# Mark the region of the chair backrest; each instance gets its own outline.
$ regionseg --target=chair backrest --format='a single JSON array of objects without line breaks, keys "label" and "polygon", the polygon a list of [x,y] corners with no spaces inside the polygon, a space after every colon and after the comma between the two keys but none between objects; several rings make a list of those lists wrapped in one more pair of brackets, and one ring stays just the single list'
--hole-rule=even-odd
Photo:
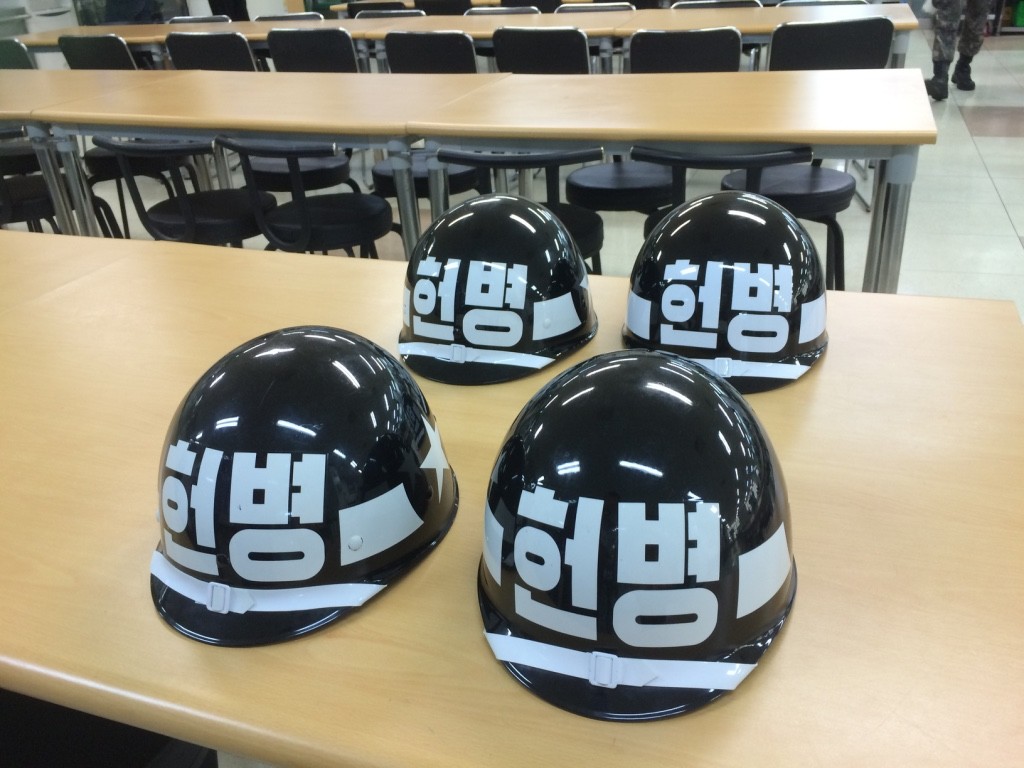
[{"label": "chair backrest", "polygon": [[268,33],[267,40],[270,55],[276,71],[309,72],[359,72],[357,58],[353,41],[349,32],[341,28],[326,28],[322,29],[273,29]]},{"label": "chair backrest", "polygon": [[105,35],[63,36],[58,37],[58,44],[70,69],[117,70],[132,70],[137,68],[136,63],[124,39],[114,33]]},{"label": "chair backrest", "polygon": [[253,20],[262,22],[271,21],[321,21],[325,19],[322,13],[315,11],[306,11],[302,12],[296,12],[279,14],[263,15],[258,16]]},{"label": "chair backrest", "polygon": [[393,31],[386,34],[384,41],[385,53],[390,71],[394,73],[420,73],[431,74],[477,73],[474,41],[468,34],[455,31]]},{"label": "chair backrest", "polygon": [[357,19],[372,18],[383,18],[414,17],[425,16],[426,14],[423,10],[406,8],[400,9],[390,9],[378,10],[372,9],[359,11],[356,15]]},{"label": "chair backrest", "polygon": [[513,7],[530,6],[538,8],[541,13],[553,13],[557,7],[561,4],[561,0],[500,0],[500,6],[506,8]]},{"label": "chair backrest", "polygon": [[819,5],[826,4],[833,5],[837,4],[841,5],[846,4],[868,4],[869,0],[781,0],[778,4],[783,6],[804,5]]},{"label": "chair backrest", "polygon": [[248,42],[244,36],[236,32],[171,32],[166,37],[166,47],[171,60],[176,69],[189,69],[235,71],[257,71],[257,66]]},{"label": "chair backrest", "polygon": [[522,15],[541,14],[539,8],[533,5],[525,5],[512,7],[498,6],[493,6],[473,7],[467,10],[464,15],[468,16],[473,15]]},{"label": "chair backrest", "polygon": [[740,31],[732,26],[694,30],[666,31],[638,31],[631,36],[628,49],[629,71],[633,73],[738,71],[742,60],[742,39]]},{"label": "chair backrest", "polygon": [[672,169],[673,205],[681,204],[686,201],[686,169],[721,170],[731,171],[738,169],[745,169],[745,191],[760,192],[762,172],[765,168],[783,165],[806,163],[813,159],[813,153],[810,147],[799,147],[745,152],[741,151],[718,154],[683,152],[635,145],[630,152],[631,159],[668,166]]},{"label": "chair backrest", "polygon": [[681,10],[713,7],[720,8],[757,7],[763,7],[761,0],[680,0],[679,2],[675,2],[671,5],[671,9],[676,10]]},{"label": "chair backrest", "polygon": [[560,5],[555,9],[554,13],[594,12],[611,11],[632,11],[637,9],[632,3],[626,2],[585,2],[583,3],[567,3]]},{"label": "chair backrest", "polygon": [[13,38],[9,39],[0,39],[0,69],[34,69],[35,65],[34,61],[25,45],[18,40]]},{"label": "chair backrest", "polygon": [[894,36],[894,24],[889,18],[879,16],[833,21],[790,22],[777,27],[771,36],[768,65],[768,70],[845,69],[883,68],[888,65]]},{"label": "chair backrest", "polygon": [[[215,139],[215,144],[238,155],[246,187],[252,201],[252,210],[259,228],[274,248],[286,251],[307,251],[313,231],[312,219],[300,162],[301,158],[324,158],[336,156],[339,151],[335,145],[323,142],[314,142],[299,144],[290,141],[267,139],[242,139],[220,136]],[[270,224],[259,201],[261,192],[270,191],[261,188],[259,174],[252,168],[254,159],[285,159],[288,169],[291,201],[298,214],[298,232],[284,232]],[[292,239],[285,240],[285,235]]]},{"label": "chair backrest", "polygon": [[346,13],[349,18],[356,18],[359,13],[368,10],[388,11],[399,10],[405,10],[406,6],[402,0],[352,0],[346,4]]},{"label": "chair backrest", "polygon": [[525,28],[515,27],[500,27],[493,33],[493,40],[496,67],[499,71],[524,74],[590,74],[590,53],[587,37],[580,29],[572,27]]},{"label": "chair backrest", "polygon": [[463,15],[471,6],[471,0],[414,0],[414,7],[425,12],[426,15]]},{"label": "chair backrest", "polygon": [[175,24],[202,23],[226,23],[231,22],[230,16],[223,14],[217,14],[213,15],[177,16],[171,18],[168,23]]}]

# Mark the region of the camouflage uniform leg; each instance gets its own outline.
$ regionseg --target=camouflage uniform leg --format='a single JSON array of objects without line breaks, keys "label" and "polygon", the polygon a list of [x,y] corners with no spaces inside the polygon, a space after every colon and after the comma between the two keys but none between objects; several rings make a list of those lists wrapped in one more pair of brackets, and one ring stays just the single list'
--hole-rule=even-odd
[{"label": "camouflage uniform leg", "polygon": [[[952,62],[956,52],[957,32],[960,18],[965,0],[933,0],[935,9],[934,24],[934,39],[932,51],[932,61]],[[980,4],[979,0],[971,0],[971,2]]]},{"label": "camouflage uniform leg", "polygon": [[974,57],[982,47],[990,0],[966,0],[964,12],[965,16],[958,47],[959,54]]}]

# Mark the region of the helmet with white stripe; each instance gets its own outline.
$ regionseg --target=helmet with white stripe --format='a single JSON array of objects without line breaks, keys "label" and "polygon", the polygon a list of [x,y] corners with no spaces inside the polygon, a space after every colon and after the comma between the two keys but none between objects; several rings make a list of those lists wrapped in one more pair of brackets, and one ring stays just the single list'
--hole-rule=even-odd
[{"label": "helmet with white stripe", "polygon": [[327,625],[363,604],[431,551],[451,526],[459,500],[456,479],[445,457],[432,414],[417,384],[397,360],[377,345],[353,333],[332,328],[305,326],[275,331],[249,341],[226,355],[203,375],[181,402],[167,433],[159,475],[159,543],[151,559],[151,591],[157,611],[172,627],[191,638],[217,645],[248,646],[287,640]]},{"label": "helmet with white stripe", "polygon": [[822,356],[828,340],[825,325],[825,287],[821,265],[813,242],[801,224],[787,210],[761,195],[744,192],[722,192],[693,199],[676,208],[652,231],[639,252],[632,271],[624,338],[629,346],[669,350],[696,361],[729,380],[740,392],[751,393],[779,387],[803,375]]},{"label": "helmet with white stripe", "polygon": [[411,370],[428,378],[452,384],[482,384],[499,382],[526,376],[590,341],[598,326],[590,299],[586,269],[577,247],[563,224],[546,207],[515,195],[484,195],[454,206],[437,219],[419,240],[408,265],[404,297],[403,327],[399,338],[399,352]]},{"label": "helmet with white stripe", "polygon": [[776,456],[752,410],[730,384],[699,365],[664,351],[629,350],[598,355],[561,373],[530,400],[511,427],[492,472],[486,500],[483,555],[478,574],[478,591],[486,638],[494,654],[518,681],[544,700],[569,711],[598,719],[626,721],[659,719],[693,710],[736,688],[746,678],[781,629],[794,601],[796,583],[787,495]]}]

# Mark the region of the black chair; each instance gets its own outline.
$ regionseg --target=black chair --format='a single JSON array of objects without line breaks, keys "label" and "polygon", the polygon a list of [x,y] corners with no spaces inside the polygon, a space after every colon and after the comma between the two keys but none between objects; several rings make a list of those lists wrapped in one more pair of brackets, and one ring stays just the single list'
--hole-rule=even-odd
[{"label": "black chair", "polygon": [[421,10],[427,15],[439,15],[462,16],[471,6],[471,0],[414,0],[414,8]]},{"label": "black chair", "polygon": [[560,167],[601,159],[602,155],[600,148],[570,151],[563,151],[516,153],[495,153],[457,150],[442,147],[438,152],[438,159],[447,163],[454,163],[486,169],[514,169],[522,172],[538,168],[544,168],[546,184],[545,206],[561,221],[576,243],[591,272],[599,275],[602,269],[600,253],[603,246],[604,236],[603,220],[595,212],[560,201]]},{"label": "black chair", "polygon": [[[393,31],[385,35],[384,48],[391,73],[434,74],[476,73],[477,69],[473,40],[462,32],[447,31],[429,32]],[[489,191],[489,178],[474,167],[455,164],[447,168],[447,194],[458,194],[474,190],[481,192]],[[430,198],[429,165],[436,152],[431,149],[414,149],[411,154],[414,187],[417,198]],[[385,197],[395,197],[397,193],[391,161],[386,159],[374,164],[371,170],[375,194]],[[395,230],[399,231],[401,226],[396,223]]]},{"label": "black chair", "polygon": [[560,0],[500,0],[500,6],[506,8],[525,7],[535,7],[542,13],[553,13],[558,6],[562,4]]},{"label": "black chair", "polygon": [[[95,144],[116,154],[138,215],[147,232],[155,239],[241,247],[243,240],[261,234],[256,218],[257,212],[266,212],[276,206],[276,200],[267,192],[252,197],[249,191],[232,189],[203,190],[190,193],[186,190],[179,163],[179,157],[208,155],[213,151],[212,144],[197,141],[179,142],[140,141],[94,137]],[[166,160],[165,172],[169,176],[173,193],[170,198],[148,207],[143,199],[131,167],[131,158],[162,158]]]},{"label": "black chair", "polygon": [[[894,32],[892,20],[883,17],[825,22],[796,22],[780,25],[772,34],[769,50],[768,68],[792,70],[809,69],[882,68],[888,63]],[[844,256],[844,234],[836,216],[849,207],[857,191],[856,178],[845,171],[823,167],[819,159],[810,164],[766,169],[761,180],[760,193],[776,201],[798,218],[823,224],[827,232],[827,263],[834,265],[834,276],[828,281],[829,286],[841,290],[845,288]],[[745,179],[741,171],[725,175],[722,181],[722,189],[745,189]]]},{"label": "black chair", "polygon": [[571,26],[561,27],[533,28],[508,26],[496,29],[493,36],[496,65],[499,71],[520,74],[590,74],[590,52],[587,37],[580,29]]},{"label": "black chair", "polygon": [[324,20],[324,15],[317,11],[304,11],[302,12],[294,12],[288,13],[263,15],[257,16],[254,20],[260,22],[269,22],[282,21],[286,22],[303,21],[320,21]]},{"label": "black chair", "polygon": [[[268,241],[268,249],[298,252],[328,251],[342,248],[352,257],[354,247],[360,247],[360,256],[377,258],[375,241],[392,230],[392,211],[390,205],[378,196],[360,193],[337,193],[308,196],[300,166],[300,159],[324,157],[336,153],[336,148],[329,144],[313,143],[306,145],[268,140],[247,140],[219,137],[216,144],[238,154],[259,228]],[[291,200],[274,208],[262,208],[259,203],[267,193],[261,187],[250,160],[256,157],[281,160],[287,163],[290,175]]]},{"label": "black chair", "polygon": [[[498,6],[491,6],[473,7],[465,12],[465,16],[478,15],[534,15],[542,13],[535,5],[523,5],[514,7]],[[477,55],[486,59],[490,68],[495,70],[494,61],[494,49],[492,40],[486,39],[473,41]]]},{"label": "black chair", "polygon": [[359,71],[356,49],[349,32],[341,28],[324,28],[320,29],[273,29],[268,33],[267,40],[270,55],[276,70],[282,72],[326,72],[353,73]]},{"label": "black chair", "polygon": [[238,32],[228,31],[224,32],[171,32],[166,36],[165,43],[169,57],[175,69],[186,70],[247,71],[257,71],[257,64],[248,40]]},{"label": "black chair", "polygon": [[[255,57],[246,38],[237,32],[175,32],[167,35],[166,44],[169,55],[175,67],[181,69],[191,69],[258,72]],[[307,189],[324,189],[344,183],[359,192],[359,186],[350,177],[350,161],[347,155],[314,156],[310,155],[303,159],[304,184]],[[253,163],[263,188],[284,192],[291,188],[288,168],[283,159],[268,156],[253,159]]]},{"label": "black chair", "polygon": [[477,73],[476,55],[473,39],[463,32],[451,31],[424,32],[408,31],[392,31],[385,34],[384,45],[389,68],[392,73],[473,74]]},{"label": "black chair", "polygon": [[[621,38],[614,37],[612,38],[603,38],[590,44],[590,55],[598,59],[600,72],[612,73],[615,54],[622,54],[623,42]],[[629,2],[586,2],[582,3],[568,3],[559,5],[553,13],[560,14],[586,12],[599,12],[632,11],[636,10],[636,6]]]},{"label": "black chair", "polygon": [[740,31],[732,26],[708,29],[673,31],[638,31],[630,37],[627,47],[628,58],[627,65],[631,73],[685,72],[711,72],[734,71],[739,69],[742,56],[742,40]]},{"label": "black chair", "polygon": [[349,18],[356,18],[360,12],[367,11],[399,11],[406,10],[405,4],[400,0],[352,0],[346,4],[346,13]]},{"label": "black chair", "polygon": [[[376,61],[378,72],[389,72],[383,41],[360,39],[357,44],[360,57],[365,63],[366,72],[371,70],[370,61]],[[377,19],[426,16],[424,11],[405,7],[400,8],[379,10],[375,9],[362,10],[357,13],[356,18],[363,19]],[[385,2],[377,5],[387,5]]]},{"label": "black chair", "polygon": [[[709,8],[731,8],[754,7],[763,7],[761,0],[681,0],[670,5],[672,10],[679,10]],[[759,70],[762,47],[760,43],[745,43],[742,48],[743,54],[750,57],[750,69]]]},{"label": "black chair", "polygon": [[[678,201],[678,190],[674,188],[671,170],[667,167],[642,161],[613,158],[612,162],[591,165],[571,172],[566,179],[566,199],[571,203],[597,211],[636,211],[647,214]],[[741,37],[736,29],[723,28],[719,30],[671,32],[637,32],[630,40],[628,47],[629,68],[633,71],[645,73],[660,72],[697,72],[716,71],[719,64],[726,72],[739,70]]]},{"label": "black chair", "polygon": [[210,15],[187,15],[175,16],[169,19],[168,23],[173,24],[183,24],[224,23],[232,22],[231,16],[224,14],[212,14]]},{"label": "black chair", "polygon": [[3,714],[3,726],[0,730],[0,749],[5,765],[21,768],[51,768],[55,766],[71,766],[81,768],[218,768],[217,751],[184,742],[162,735],[6,690],[0,690],[0,710]]},{"label": "black chair", "polygon": [[894,34],[894,24],[890,18],[879,16],[835,21],[786,22],[774,30],[770,41],[768,68],[772,71],[818,69],[861,69],[884,68],[889,63]]},{"label": "black chair", "polygon": [[[59,36],[58,44],[70,69],[105,70],[137,70],[137,62],[124,39],[112,33],[107,34],[72,36]],[[92,145],[82,153],[82,161],[88,185],[94,193],[96,184],[111,181],[115,183],[124,236],[130,237],[130,229],[119,161],[113,152]],[[163,171],[166,162],[164,158],[151,158],[137,157],[130,160],[134,175],[148,177],[160,182],[169,196],[173,193]],[[181,157],[180,162],[188,173],[194,189],[198,190],[199,186],[196,169],[186,157]]]},{"label": "black chair", "polygon": [[35,63],[33,58],[25,45],[18,40],[13,38],[0,39],[0,69],[35,69]]}]

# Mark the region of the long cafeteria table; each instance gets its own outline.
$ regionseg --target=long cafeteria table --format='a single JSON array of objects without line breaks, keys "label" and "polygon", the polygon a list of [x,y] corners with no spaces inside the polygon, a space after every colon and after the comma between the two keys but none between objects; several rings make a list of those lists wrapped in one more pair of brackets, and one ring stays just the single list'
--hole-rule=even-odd
[{"label": "long cafeteria table", "polygon": [[451,532],[422,563],[363,608],[317,633],[274,645],[231,649],[194,642],[169,628],[153,609],[148,570],[160,529],[154,518],[164,433],[181,398],[205,370],[230,349],[269,330],[313,323],[345,328],[397,353],[405,263],[0,231],[0,397],[5,415],[0,421],[0,687],[276,765],[301,766],[496,768],[507,766],[669,767],[795,766],[961,768],[1015,765],[1024,751],[1024,617],[1023,430],[1024,331],[1012,302],[840,293],[828,294],[826,355],[804,377],[779,389],[747,397],[777,451],[788,489],[798,584],[793,613],[756,670],[736,691],[691,714],[652,723],[600,722],[557,710],[519,685],[494,658],[483,636],[475,578],[482,551],[486,487],[503,435],[527,400],[558,372],[595,354],[620,349],[629,281],[598,275],[589,281],[600,328],[592,342],[532,376],[501,384],[464,388],[416,378],[430,404],[461,494]]}]

